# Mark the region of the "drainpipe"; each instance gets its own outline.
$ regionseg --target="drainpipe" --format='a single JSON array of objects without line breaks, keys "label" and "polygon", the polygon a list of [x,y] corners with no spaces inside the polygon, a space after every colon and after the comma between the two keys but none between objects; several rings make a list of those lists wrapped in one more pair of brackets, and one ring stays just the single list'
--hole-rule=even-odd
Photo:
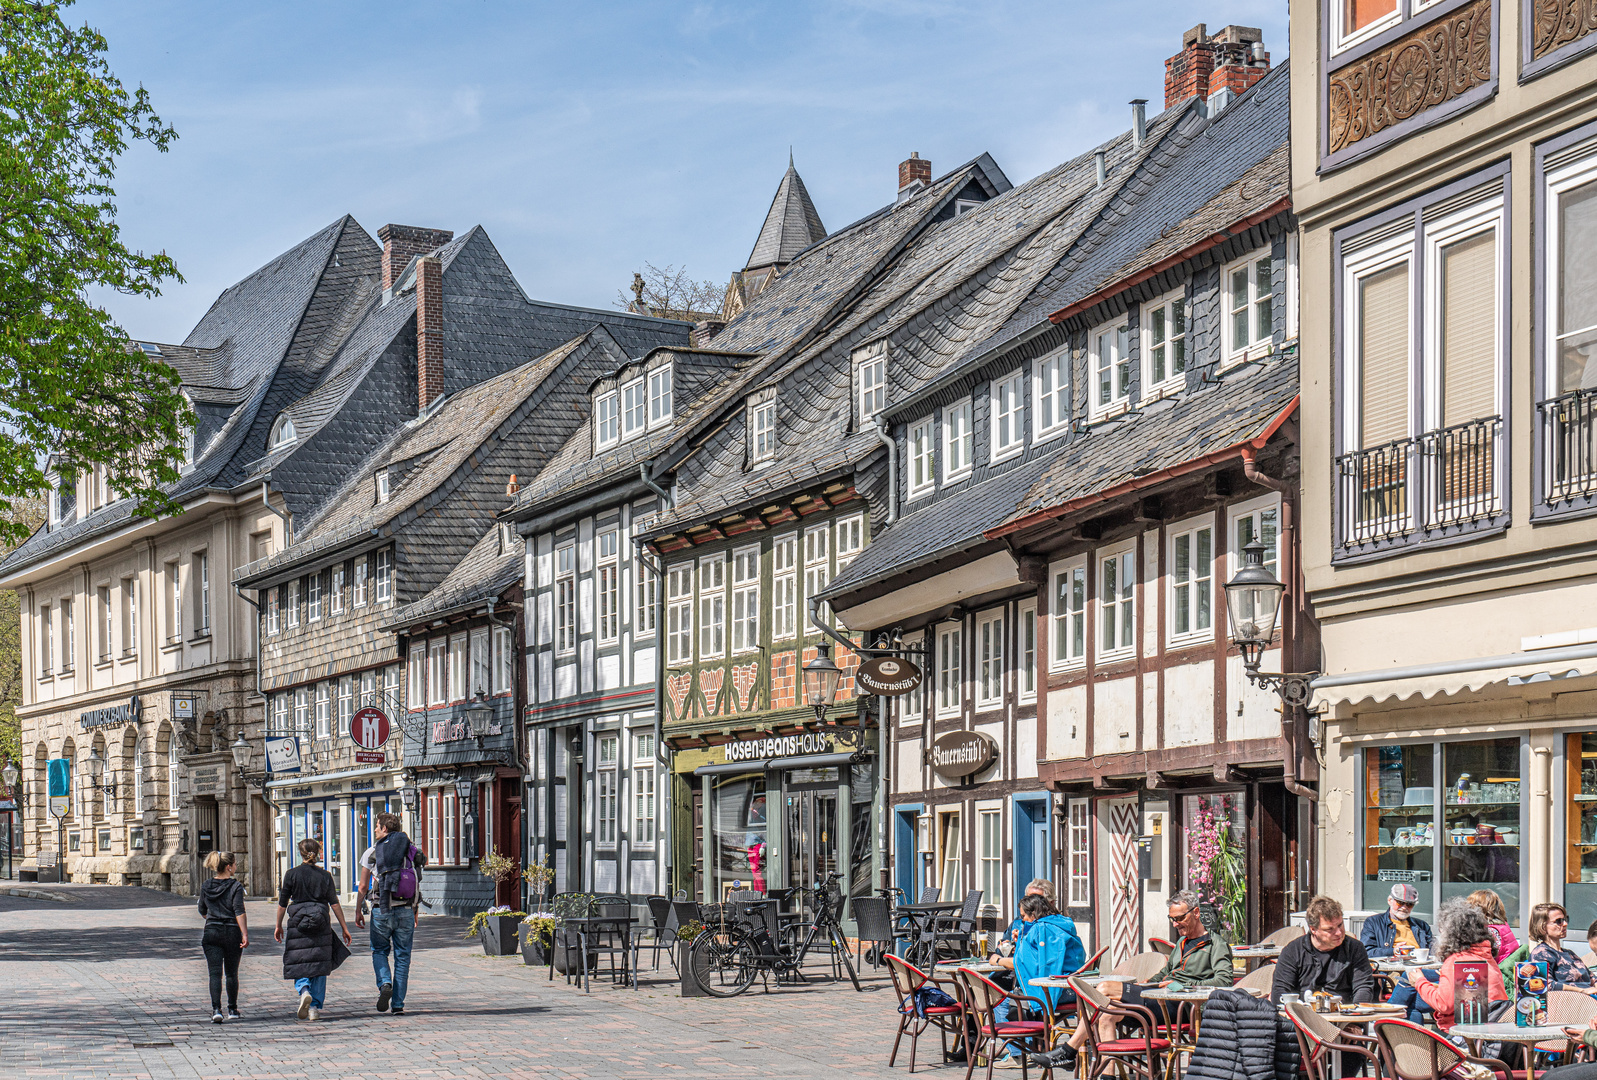
[{"label": "drainpipe", "polygon": [[887,424],[879,412],[873,418],[877,438],[888,451],[888,507],[884,525],[891,526],[897,518],[897,485],[898,481],[896,441],[891,437]]},{"label": "drainpipe", "polygon": [[[1296,599],[1291,618],[1283,622],[1281,626],[1283,669],[1298,667],[1296,653],[1298,617],[1301,613],[1303,590],[1298,580],[1297,543],[1293,491],[1287,483],[1258,471],[1256,459],[1256,449],[1246,445],[1241,451],[1245,476],[1250,482],[1281,494],[1281,570],[1282,580],[1295,584],[1294,594]],[[1298,734],[1300,729],[1302,706],[1290,706],[1283,713],[1283,782],[1288,792],[1318,802],[1318,792],[1298,782]]]},{"label": "drainpipe", "polygon": [[659,495],[665,508],[673,505],[673,501],[668,491],[660,486],[653,480],[649,462],[645,461],[640,464],[640,481]]},{"label": "drainpipe", "polygon": [[292,544],[291,517],[287,512],[277,510],[270,502],[269,482],[271,478],[269,474],[262,482],[261,489],[261,496],[264,505],[267,510],[282,520],[284,524],[285,548]]},{"label": "drainpipe", "polygon": [[[649,557],[640,543],[635,549],[636,559],[656,577],[656,673],[654,681],[654,738],[656,763],[660,766],[657,790],[665,793],[669,809],[661,816],[667,827],[659,831],[656,852],[670,853],[674,839],[671,833],[671,823],[674,817],[674,804],[670,800],[674,785],[664,742],[663,719],[666,670],[664,649],[658,644],[665,624],[665,581],[662,564]],[[670,869],[670,863],[661,863],[660,870]],[[649,484],[645,462],[643,480]],[[674,896],[676,882],[670,881]],[[668,876],[662,875],[661,880],[669,880]]]}]

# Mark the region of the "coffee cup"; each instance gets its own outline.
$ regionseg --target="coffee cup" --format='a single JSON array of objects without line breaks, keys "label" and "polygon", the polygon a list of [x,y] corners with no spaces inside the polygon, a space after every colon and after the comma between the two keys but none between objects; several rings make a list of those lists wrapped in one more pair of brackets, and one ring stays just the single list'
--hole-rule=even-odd
[{"label": "coffee cup", "polygon": [[1301,1003],[1301,995],[1294,993],[1283,993],[1279,1001],[1283,1006],[1288,1005]]},{"label": "coffee cup", "polygon": [[1411,958],[1417,963],[1428,963],[1431,959],[1431,951],[1427,948],[1416,948],[1412,951]]}]

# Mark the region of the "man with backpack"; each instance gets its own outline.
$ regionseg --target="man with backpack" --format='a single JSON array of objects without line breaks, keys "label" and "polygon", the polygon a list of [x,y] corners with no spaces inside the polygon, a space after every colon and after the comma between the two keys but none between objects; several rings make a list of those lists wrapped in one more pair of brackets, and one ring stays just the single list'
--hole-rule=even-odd
[{"label": "man with backpack", "polygon": [[[377,1011],[403,1015],[412,949],[419,884],[418,869],[425,866],[425,857],[402,830],[402,822],[396,813],[381,813],[376,816],[373,830],[376,842],[362,856],[355,925],[361,928],[368,895],[372,902],[370,940],[373,964],[378,990]],[[393,953],[392,974],[389,965],[390,949]]]}]

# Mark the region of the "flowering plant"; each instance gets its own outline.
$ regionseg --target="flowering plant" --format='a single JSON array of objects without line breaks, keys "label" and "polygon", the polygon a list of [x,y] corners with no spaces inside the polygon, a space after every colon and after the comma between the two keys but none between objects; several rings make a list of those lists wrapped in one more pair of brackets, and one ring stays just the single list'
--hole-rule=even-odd
[{"label": "flowering plant", "polygon": [[1246,911],[1245,849],[1242,839],[1232,835],[1232,796],[1224,796],[1215,801],[1204,800],[1195,809],[1189,830],[1188,871],[1189,883],[1204,901],[1212,905],[1218,914],[1224,936],[1234,943],[1245,941]]},{"label": "flowering plant", "polygon": [[468,930],[463,936],[469,938],[477,936],[486,925],[489,919],[504,916],[512,916],[519,919],[525,917],[525,912],[513,910],[508,906],[496,906],[474,914]]}]

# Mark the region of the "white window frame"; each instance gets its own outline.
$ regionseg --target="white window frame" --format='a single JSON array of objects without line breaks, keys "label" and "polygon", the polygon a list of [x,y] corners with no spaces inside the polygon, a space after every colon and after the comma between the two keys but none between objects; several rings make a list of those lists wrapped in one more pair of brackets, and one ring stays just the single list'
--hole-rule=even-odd
[{"label": "white window frame", "polygon": [[853,351],[855,374],[856,400],[862,426],[885,407],[887,358],[885,341],[876,341]]},{"label": "white window frame", "polygon": [[[1089,417],[1096,420],[1129,408],[1130,366],[1129,350],[1130,340],[1127,320],[1122,319],[1095,327],[1089,333],[1088,367],[1091,373],[1089,407]],[[1110,347],[1107,358],[1105,352],[1106,344]],[[1108,380],[1107,391],[1104,382],[1106,375]]]},{"label": "white window frame", "polygon": [[[1417,263],[1414,253],[1416,236],[1412,229],[1344,257],[1342,270],[1343,288],[1342,314],[1344,334],[1341,424],[1343,451],[1364,449],[1360,435],[1362,417],[1359,406],[1362,386],[1361,320],[1360,285],[1363,280],[1404,265],[1408,267],[1408,370],[1412,371],[1417,339],[1417,325],[1412,296]],[[1410,390],[1405,434],[1412,435],[1415,427],[1415,394]]]},{"label": "white window frame", "polygon": [[40,607],[39,618],[39,668],[41,677],[47,678],[53,676],[55,646],[54,641],[54,625],[51,605],[45,604]]},{"label": "white window frame", "polygon": [[1067,344],[1034,362],[1033,377],[1033,439],[1039,441],[1057,436],[1069,430],[1072,417],[1070,382],[1071,350]]},{"label": "white window frame", "polygon": [[408,678],[408,704],[410,709],[421,709],[427,705],[427,652],[425,639],[411,639],[407,656]]},{"label": "white window frame", "polygon": [[636,602],[632,617],[632,630],[635,637],[651,637],[656,633],[659,579],[650,565],[641,558],[634,558],[631,563],[636,585]]},{"label": "white window frame", "polygon": [[618,390],[611,390],[597,395],[594,402],[594,444],[597,449],[605,449],[618,443],[620,438],[620,398]]},{"label": "white window frame", "polygon": [[342,614],[344,607],[344,593],[346,573],[344,563],[333,567],[330,573],[330,579],[331,583],[328,594],[328,609],[330,615]]},{"label": "white window frame", "polygon": [[351,591],[352,607],[357,608],[365,607],[368,601],[368,585],[369,569],[367,556],[356,557],[354,564]]},{"label": "white window frame", "polygon": [[772,640],[784,640],[794,637],[798,629],[799,611],[797,566],[798,554],[798,533],[793,532],[774,537],[772,548],[773,609],[772,614]]},{"label": "white window frame", "polygon": [[699,657],[704,660],[726,656],[727,559],[725,552],[703,557],[698,560],[698,573]]},{"label": "white window frame", "polygon": [[308,622],[319,622],[322,617],[322,575],[319,571],[309,575],[307,586],[307,610]]},{"label": "white window frame", "polygon": [[960,897],[963,893],[963,819],[959,809],[943,810],[938,811],[938,834],[940,862],[940,885],[945,895]]},{"label": "white window frame", "polygon": [[494,626],[492,644],[493,650],[493,681],[491,693],[497,695],[512,692],[514,688],[515,658],[514,636],[512,628],[504,626]]},{"label": "white window frame", "polygon": [[667,567],[667,608],[666,631],[668,664],[691,665],[694,653],[694,581],[696,568],[692,560]]},{"label": "white window frame", "polygon": [[72,597],[64,596],[57,602],[60,613],[60,639],[61,643],[58,673],[64,675],[71,674],[75,668],[75,603]]},{"label": "white window frame", "polygon": [[176,559],[164,563],[164,607],[163,616],[166,622],[166,640],[169,645],[181,643],[183,639],[183,591],[181,561]]},{"label": "white window frame", "polygon": [[1563,388],[1560,373],[1560,338],[1573,336],[1587,328],[1577,327],[1559,334],[1559,306],[1563,292],[1558,286],[1563,240],[1557,221],[1562,195],[1597,181],[1597,139],[1584,146],[1584,153],[1572,147],[1572,152],[1580,155],[1546,171],[1544,182],[1543,216],[1546,222],[1542,309],[1544,331],[1544,398],[1559,396]]},{"label": "white window frame", "polygon": [[[1088,556],[1084,554],[1050,565],[1050,670],[1057,671],[1083,667],[1092,644],[1087,615],[1093,596]],[[1076,605],[1078,585],[1080,605]]]},{"label": "white window frame", "polygon": [[[1165,530],[1167,570],[1165,577],[1167,584],[1167,640],[1173,648],[1213,640],[1217,605],[1216,590],[1224,583],[1217,581],[1217,567],[1220,562],[1214,515],[1210,513],[1195,516],[1172,524]],[[1177,553],[1183,539],[1187,545],[1191,562],[1188,581],[1179,581]],[[1178,624],[1179,598],[1184,589],[1188,594],[1189,625],[1183,629]],[[1207,591],[1209,626],[1198,626],[1199,597]],[[1209,557],[1207,565],[1199,565],[1200,533],[1208,533]]]},{"label": "white window frame", "polygon": [[935,657],[936,689],[935,714],[939,720],[962,715],[964,699],[964,639],[963,635],[964,625],[963,620],[951,623],[939,624],[936,630],[936,653]]},{"label": "white window frame", "polygon": [[329,739],[332,735],[331,720],[332,699],[330,683],[320,682],[315,685],[314,705],[315,736],[319,740]]},{"label": "white window frame", "polygon": [[1067,906],[1077,908],[1093,906],[1091,849],[1093,818],[1091,803],[1085,799],[1072,799],[1067,802],[1066,848]]},{"label": "white window frame", "polygon": [[1003,857],[1005,851],[1002,804],[983,804],[976,806],[977,840],[978,844],[977,879],[983,891],[982,903],[1002,908],[1004,901],[1004,888]]},{"label": "white window frame", "polygon": [[[1274,349],[1273,330],[1273,314],[1275,299],[1273,288],[1273,259],[1270,248],[1261,248],[1223,267],[1221,281],[1223,354],[1228,365],[1267,355]],[[1270,333],[1261,338],[1257,333],[1259,305],[1267,300],[1271,304],[1272,322]],[[1234,293],[1233,275],[1244,268],[1246,272],[1248,295],[1240,305]],[[1246,341],[1238,341],[1234,324],[1235,315],[1245,306],[1247,313],[1248,337]],[[1260,263],[1266,264],[1272,283],[1269,294],[1261,294],[1258,288],[1257,271]]]},{"label": "white window frame", "polygon": [[[1185,388],[1186,372],[1193,364],[1191,345],[1191,306],[1184,285],[1144,305],[1140,315],[1143,399],[1147,400]],[[1159,346],[1165,349],[1165,372],[1163,378],[1156,378],[1154,352]],[[1163,312],[1166,329],[1163,342],[1154,342],[1155,315]],[[1181,370],[1174,370],[1174,354],[1178,342],[1182,353]],[[1176,323],[1176,305],[1180,306],[1180,333],[1173,330]]]},{"label": "white window frame", "polygon": [[735,655],[760,648],[761,640],[760,612],[761,562],[761,548],[758,544],[735,549],[732,553],[732,650]]},{"label": "white window frame", "polygon": [[465,633],[459,633],[449,636],[448,663],[449,677],[448,698],[449,703],[461,702],[470,699],[469,674],[469,636]]},{"label": "white window frame", "polygon": [[1037,631],[1037,604],[1033,601],[1018,607],[1016,618],[1016,676],[1017,700],[1022,704],[1034,703],[1037,699],[1037,688],[1040,668],[1038,651],[1039,641]]},{"label": "white window frame", "polygon": [[554,612],[555,648],[557,655],[569,655],[575,653],[578,634],[576,557],[576,546],[574,540],[558,544],[555,550]]},{"label": "white window frame", "polygon": [[648,428],[652,430],[658,427],[668,425],[672,422],[674,401],[673,366],[668,363],[649,371],[648,376]]},{"label": "white window frame", "polygon": [[595,538],[596,567],[595,572],[595,587],[597,614],[597,636],[600,644],[611,644],[619,641],[620,632],[622,591],[619,558],[620,534],[618,526],[599,530]]},{"label": "white window frame", "polygon": [[490,635],[488,627],[477,627],[471,630],[469,647],[470,659],[470,674],[466,697],[474,700],[479,692],[485,697],[490,696],[493,691],[490,651]]},{"label": "white window frame", "polygon": [[387,604],[393,600],[392,578],[393,574],[392,549],[385,548],[376,553],[376,560],[374,595],[374,602],[378,604]]},{"label": "white window frame", "polygon": [[845,567],[863,550],[865,538],[864,519],[863,513],[857,513],[838,518],[835,524],[836,533],[834,546],[836,563],[839,570]]},{"label": "white window frame", "polygon": [[340,738],[348,737],[355,708],[355,678],[349,674],[340,678],[337,685],[337,704],[336,708],[337,734]]},{"label": "white window frame", "polygon": [[934,437],[935,427],[933,417],[928,416],[910,425],[907,438],[906,485],[909,500],[930,494],[936,490],[935,442]]},{"label": "white window frame", "polygon": [[1280,523],[1281,519],[1281,495],[1270,494],[1258,498],[1234,504],[1227,508],[1227,581],[1242,567],[1242,556],[1239,525],[1243,519],[1252,519],[1255,523],[1252,528],[1253,535],[1259,535],[1263,526],[1262,514],[1274,510],[1276,523],[1276,534],[1272,550],[1268,550],[1265,556],[1265,564],[1273,574],[1278,574],[1281,543]]},{"label": "white window frame", "polygon": [[619,734],[601,733],[595,737],[595,753],[597,760],[595,794],[595,843],[600,850],[614,850],[618,842],[619,808]]},{"label": "white window frame", "polygon": [[634,754],[630,777],[632,789],[633,814],[631,839],[635,850],[653,850],[658,836],[656,790],[657,771],[654,750],[654,737],[652,733],[640,733],[633,736]]},{"label": "white window frame", "polygon": [[972,401],[968,398],[946,407],[943,411],[943,435],[942,442],[943,464],[943,483],[947,485],[959,482],[969,477],[973,468],[974,434],[973,422],[974,418]]},{"label": "white window frame", "polygon": [[[799,633],[802,638],[807,618],[809,599],[816,596],[826,588],[829,583],[831,575],[830,551],[831,547],[831,533],[830,522],[804,529],[801,540],[804,563],[804,591],[800,598]],[[822,601],[818,617],[828,621],[832,618],[830,607]]]},{"label": "white window frame", "polygon": [[390,478],[389,471],[386,467],[375,471],[374,476],[374,493],[375,502],[379,504],[386,503],[390,496]]},{"label": "white window frame", "polygon": [[[1136,546],[1135,541],[1097,552],[1095,562],[1097,577],[1097,658],[1101,663],[1135,656],[1137,649],[1137,588],[1138,582]],[[1104,633],[1112,625],[1116,632],[1116,644],[1106,646]],[[1115,588],[1110,596],[1107,571],[1112,561],[1114,566]],[[1126,574],[1130,576],[1130,593],[1126,594]]]},{"label": "white window frame", "polygon": [[777,448],[776,425],[776,397],[773,389],[752,396],[747,406],[747,436],[750,464],[757,464],[774,460]]},{"label": "white window frame", "polygon": [[[1331,0],[1326,16],[1330,30],[1331,55],[1335,56],[1361,43],[1371,39],[1400,24],[1411,16],[1408,0],[1399,0],[1393,11],[1348,34],[1344,34],[1342,30],[1346,23],[1347,0]],[[1437,0],[1426,0],[1415,5],[1415,10],[1421,10]]]},{"label": "white window frame", "polygon": [[1005,611],[1001,608],[977,614],[974,628],[975,662],[975,700],[978,711],[1002,707],[1005,687],[1006,625]]},{"label": "white window frame", "polygon": [[286,583],[284,597],[284,620],[286,628],[297,628],[300,624],[300,583],[297,579]]},{"label": "white window frame", "polygon": [[293,691],[292,707],[293,715],[292,725],[295,733],[302,736],[309,737],[312,732],[310,697],[308,687],[300,686]]},{"label": "white window frame", "polygon": [[429,639],[427,643],[427,661],[428,683],[426,704],[431,708],[448,704],[448,639],[441,636]]},{"label": "white window frame", "polygon": [[1021,454],[1025,448],[1024,404],[1025,400],[1025,378],[1023,370],[1016,370],[992,381],[989,390],[990,463],[996,463]]},{"label": "white window frame", "polygon": [[[918,725],[924,722],[926,697],[929,688],[933,686],[935,678],[935,656],[927,653],[917,654],[911,651],[910,656],[923,671],[923,678],[913,691],[898,697],[900,724]],[[923,632],[906,636],[904,643],[907,650],[921,649],[928,637]]]},{"label": "white window frame", "polygon": [[648,421],[648,403],[647,380],[642,374],[624,384],[620,389],[622,408],[621,439],[626,440],[637,436],[647,431]]},{"label": "white window frame", "polygon": [[[1425,223],[1424,276],[1424,338],[1420,419],[1423,431],[1438,431],[1444,427],[1443,312],[1442,283],[1444,279],[1442,256],[1445,248],[1491,233],[1493,237],[1492,261],[1494,282],[1493,307],[1494,338],[1493,391],[1493,415],[1505,416],[1502,395],[1502,377],[1508,343],[1502,313],[1506,285],[1504,269],[1504,203],[1501,195],[1468,206],[1452,214]],[[1505,488],[1501,472],[1494,461],[1494,478],[1499,489]],[[1550,235],[1548,244],[1557,242]]]}]

